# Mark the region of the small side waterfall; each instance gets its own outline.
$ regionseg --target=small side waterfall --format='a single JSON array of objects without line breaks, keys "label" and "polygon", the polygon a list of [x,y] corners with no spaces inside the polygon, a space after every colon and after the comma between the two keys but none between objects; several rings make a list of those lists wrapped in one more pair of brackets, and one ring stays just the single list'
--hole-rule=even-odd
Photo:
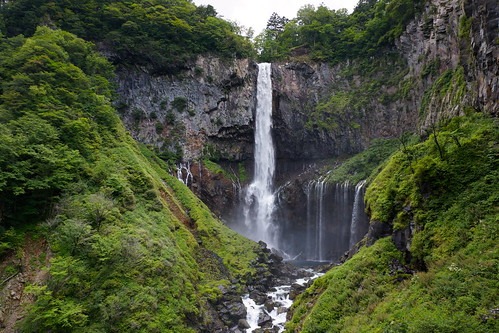
[{"label": "small side waterfall", "polygon": [[362,221],[361,220],[364,214],[364,207],[363,198],[365,189],[366,179],[358,183],[355,188],[355,194],[353,206],[351,223],[350,230],[350,236],[349,247],[351,248],[359,241],[360,241],[363,236],[364,235],[359,233],[359,225]]},{"label": "small side waterfall", "polygon": [[324,213],[325,209],[324,204],[324,197],[325,187],[327,190],[327,184],[323,178],[316,181],[310,182],[307,187],[307,217],[306,244],[306,259],[311,260],[324,261],[324,245],[323,247],[324,239]]},{"label": "small side waterfall", "polygon": [[333,261],[338,259],[364,236],[368,227],[368,220],[364,210],[363,199],[365,180],[354,186],[347,182],[332,184],[327,183],[326,176],[309,182],[305,188],[306,200],[306,221],[303,232],[306,236],[304,245],[294,244],[294,250],[298,253],[303,253],[302,258],[307,261]]},{"label": "small side waterfall", "polygon": [[188,186],[192,185],[193,180],[193,176],[191,172],[190,166],[190,162],[186,162],[188,163],[179,163],[178,167],[177,168],[177,179],[183,183]]},{"label": "small side waterfall", "polygon": [[275,157],[274,146],[271,132],[272,126],[272,97],[271,64],[267,63],[258,64],[259,71],[257,81],[257,106],[255,118],[255,130],[254,175],[253,182],[247,187],[244,203],[244,219],[247,230],[248,228],[247,236],[256,241],[262,240],[267,243],[270,247],[276,247],[276,228],[272,221],[272,217],[275,207],[275,196],[273,192],[273,187],[275,167]]}]

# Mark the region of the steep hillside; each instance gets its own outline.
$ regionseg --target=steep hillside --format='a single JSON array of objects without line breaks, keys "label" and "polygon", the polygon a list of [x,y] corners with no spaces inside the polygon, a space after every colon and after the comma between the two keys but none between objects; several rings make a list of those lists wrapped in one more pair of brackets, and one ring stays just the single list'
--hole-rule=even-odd
[{"label": "steep hillside", "polygon": [[[0,74],[2,81],[0,92],[0,205],[2,271],[2,305],[2,324],[7,333],[16,323],[23,332],[96,332],[211,331],[233,325],[246,314],[237,296],[247,283],[259,283],[269,277],[264,263],[266,254],[258,245],[243,238],[222,225],[187,187],[169,174],[168,167],[146,148],[137,144],[125,131],[111,104],[112,85],[107,81],[112,75],[112,68],[106,60],[97,54],[92,44],[63,31],[40,27],[31,38],[18,37],[0,40]],[[19,305],[26,306],[25,313]]]},{"label": "steep hillside", "polygon": [[407,146],[395,154],[379,169],[374,172],[366,194],[367,209],[371,217],[371,226],[363,247],[353,257],[315,281],[313,285],[296,300],[287,329],[292,332],[494,332],[499,329],[497,302],[498,290],[497,281],[499,253],[498,239],[499,193],[497,188],[499,160],[499,125],[497,120],[478,114],[471,114],[467,116],[454,118],[448,124],[418,143]]}]

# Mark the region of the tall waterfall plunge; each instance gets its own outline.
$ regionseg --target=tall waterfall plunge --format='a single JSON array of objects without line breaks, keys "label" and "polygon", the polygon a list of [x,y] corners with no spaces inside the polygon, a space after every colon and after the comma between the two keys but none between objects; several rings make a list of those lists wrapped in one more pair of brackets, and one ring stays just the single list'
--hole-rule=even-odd
[{"label": "tall waterfall plunge", "polygon": [[273,223],[272,219],[275,206],[275,198],[273,190],[274,175],[275,169],[275,156],[274,147],[271,130],[272,128],[272,97],[271,64],[267,63],[258,64],[259,69],[257,83],[257,106],[255,120],[255,129],[254,176],[253,181],[246,190],[244,205],[244,220],[247,231],[245,234],[250,238],[257,241],[262,240],[272,247],[276,247],[276,227]]},{"label": "tall waterfall plunge", "polygon": [[[234,219],[231,227],[247,237],[256,241],[264,241],[269,247],[278,249],[289,258],[310,261],[334,261],[340,258],[347,250],[364,236],[367,231],[368,223],[363,204],[364,182],[355,187],[347,183],[341,184],[332,184],[327,182],[324,177],[309,182],[302,191],[296,186],[292,194],[286,193],[289,184],[297,184],[291,181],[276,189],[274,183],[276,168],[274,141],[272,137],[272,97],[271,64],[266,63],[258,65],[257,96],[255,117],[254,158],[254,171],[252,183],[241,194],[242,209],[238,209],[239,218]],[[286,161],[281,161],[279,172],[287,168]]]}]

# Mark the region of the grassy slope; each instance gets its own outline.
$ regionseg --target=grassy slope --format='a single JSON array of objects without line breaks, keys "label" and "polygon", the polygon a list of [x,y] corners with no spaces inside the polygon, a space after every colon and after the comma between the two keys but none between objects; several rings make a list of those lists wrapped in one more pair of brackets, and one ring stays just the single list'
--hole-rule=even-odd
[{"label": "grassy slope", "polygon": [[[36,300],[27,310],[21,329],[27,332],[190,332],[196,326],[211,321],[205,311],[207,302],[220,296],[219,285],[228,284],[230,279],[237,278],[242,282],[255,271],[249,265],[256,257],[257,244],[243,238],[221,224],[188,189],[165,171],[167,167],[144,147],[140,147],[125,131],[111,106],[109,84],[97,64],[106,69],[106,61],[95,53],[91,45],[68,33],[42,28],[32,38],[7,41],[0,56],[3,81],[0,107],[2,122],[2,151],[13,155],[0,159],[0,195],[11,204],[0,209],[3,213],[2,228],[1,240],[4,252],[15,245],[16,231],[30,225],[35,234],[47,237],[53,252],[46,284],[29,286],[26,291],[35,294]],[[45,196],[44,204],[53,207],[49,212],[26,199]],[[37,174],[36,184],[31,170],[45,168],[44,173]],[[13,206],[23,207],[28,213],[19,215]],[[38,150],[56,162],[41,160]],[[18,128],[33,129],[25,138]],[[71,69],[71,77],[63,76]],[[94,84],[99,79],[100,87]]]},{"label": "grassy slope", "polygon": [[[344,264],[331,270],[298,299],[293,308],[294,315],[287,327],[290,332],[493,332],[499,329],[498,317],[493,310],[497,308],[499,286],[497,281],[499,253],[498,207],[499,199],[498,144],[499,132],[497,120],[480,115],[472,115],[453,119],[435,133],[443,151],[442,158],[438,151],[433,134],[423,142],[410,146],[408,150],[394,154],[375,177],[366,192],[366,200],[372,219],[392,224],[395,229],[414,228],[414,237],[410,247],[411,257],[406,257],[396,249],[389,238],[379,240],[371,247],[365,248]],[[409,267],[419,271],[410,275]]]}]

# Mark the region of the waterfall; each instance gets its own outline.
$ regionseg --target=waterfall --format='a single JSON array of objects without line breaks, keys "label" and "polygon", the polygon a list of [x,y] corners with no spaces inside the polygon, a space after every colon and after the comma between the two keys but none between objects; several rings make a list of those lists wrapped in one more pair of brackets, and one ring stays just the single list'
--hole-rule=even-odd
[{"label": "waterfall", "polygon": [[358,183],[355,188],[355,194],[352,213],[351,223],[350,230],[350,234],[349,247],[352,248],[360,239],[364,235],[359,235],[359,226],[361,217],[364,213],[363,201],[364,187],[366,183],[366,179]]},{"label": "waterfall", "polygon": [[258,64],[257,93],[257,105],[255,119],[255,140],[254,163],[254,176],[253,181],[248,187],[246,191],[244,211],[243,210],[245,224],[248,229],[248,237],[256,241],[262,240],[272,247],[276,247],[275,235],[276,231],[272,221],[272,215],[275,208],[275,197],[273,191],[273,186],[275,166],[275,156],[272,135],[271,136],[272,122],[272,97],[271,64],[267,63]]},{"label": "waterfall", "polygon": [[179,163],[178,167],[177,168],[177,176],[178,180],[188,186],[192,185],[193,177],[193,176],[190,169],[190,163],[188,162],[186,163]]},{"label": "waterfall", "polygon": [[318,203],[317,225],[317,252],[316,250],[318,261],[324,261],[323,250],[323,241],[324,219],[324,207],[323,203],[324,199],[324,193],[325,181],[323,180],[317,184],[317,197],[319,198]]},{"label": "waterfall", "polygon": [[327,205],[325,198],[328,188],[326,180],[326,177],[321,177],[316,181],[312,181],[308,183],[306,191],[307,201],[307,218],[306,241],[306,248],[305,250],[306,260],[315,261],[325,261],[326,259],[324,254],[325,232],[327,221],[326,215]]},{"label": "waterfall", "polygon": [[[294,241],[292,253],[304,253],[302,258],[307,261],[333,261],[337,260],[363,237],[367,231],[368,225],[368,219],[364,211],[363,194],[364,196],[365,180],[354,186],[349,182],[330,184],[326,181],[327,174],[309,182],[303,190],[306,197],[306,209],[304,213],[305,225],[293,232],[298,234],[303,233],[302,242]],[[282,242],[286,242],[287,238],[283,237]],[[287,229],[282,233],[286,235]]]}]

